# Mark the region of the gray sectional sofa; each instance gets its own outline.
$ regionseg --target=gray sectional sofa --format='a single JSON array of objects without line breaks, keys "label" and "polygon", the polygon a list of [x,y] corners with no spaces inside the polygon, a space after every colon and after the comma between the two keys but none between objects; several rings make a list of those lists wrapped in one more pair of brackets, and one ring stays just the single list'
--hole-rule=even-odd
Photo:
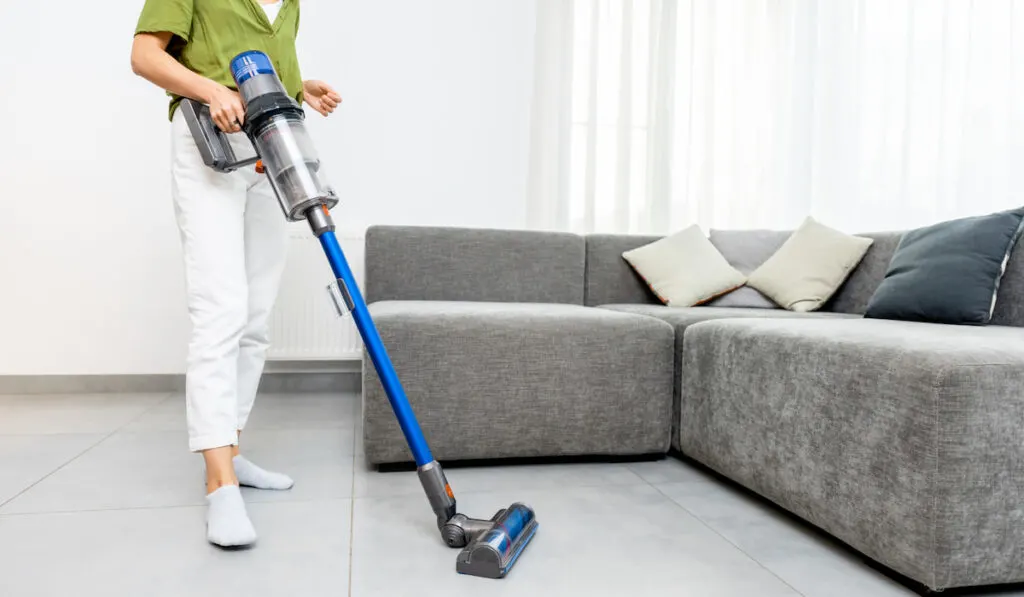
[{"label": "gray sectional sofa", "polygon": [[[812,313],[725,307],[662,307],[621,255],[658,237],[425,227],[376,226],[366,231],[365,292],[374,318],[437,459],[446,460],[549,456],[620,456],[662,454],[675,449],[815,525],[891,569],[933,589],[1024,581],[1024,249],[1012,253],[996,304],[992,326],[975,327],[874,320],[861,317],[900,240],[900,233],[869,234],[876,242],[823,310]],[[367,460],[374,465],[412,461],[373,366],[363,365],[363,440]]]}]

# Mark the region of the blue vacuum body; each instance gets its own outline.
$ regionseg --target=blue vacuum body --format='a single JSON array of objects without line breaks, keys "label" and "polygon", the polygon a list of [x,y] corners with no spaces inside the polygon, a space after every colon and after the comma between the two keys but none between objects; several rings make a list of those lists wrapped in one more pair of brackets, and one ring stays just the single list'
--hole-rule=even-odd
[{"label": "blue vacuum body", "polygon": [[190,99],[182,100],[180,107],[206,165],[220,172],[228,172],[256,163],[256,169],[266,173],[284,214],[289,221],[307,221],[313,233],[319,240],[336,280],[338,293],[351,314],[417,465],[418,476],[432,508],[442,539],[448,546],[461,549],[455,562],[458,573],[489,578],[504,578],[536,533],[538,524],[533,510],[525,504],[514,503],[487,520],[471,518],[457,512],[455,496],[439,463],[434,459],[337,238],[329,210],[339,202],[337,196],[324,177],[317,154],[304,126],[304,111],[286,92],[267,54],[250,50],[235,57],[231,63],[231,71],[246,109],[246,117],[242,127],[256,150],[256,156],[238,160],[223,133],[213,122],[205,105]]}]

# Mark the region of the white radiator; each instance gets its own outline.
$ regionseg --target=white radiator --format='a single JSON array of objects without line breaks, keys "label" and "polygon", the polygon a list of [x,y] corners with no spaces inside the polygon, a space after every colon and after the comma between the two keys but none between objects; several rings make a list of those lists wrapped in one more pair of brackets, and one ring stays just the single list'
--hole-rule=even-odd
[{"label": "white radiator", "polygon": [[[339,318],[326,287],[333,282],[333,276],[319,242],[309,231],[306,226],[295,224],[291,234],[288,261],[275,307],[271,315],[269,361],[290,361],[343,360],[361,358],[362,342],[350,315]],[[361,288],[363,284],[363,238],[351,235],[344,235],[338,230],[338,238],[347,259]]]}]

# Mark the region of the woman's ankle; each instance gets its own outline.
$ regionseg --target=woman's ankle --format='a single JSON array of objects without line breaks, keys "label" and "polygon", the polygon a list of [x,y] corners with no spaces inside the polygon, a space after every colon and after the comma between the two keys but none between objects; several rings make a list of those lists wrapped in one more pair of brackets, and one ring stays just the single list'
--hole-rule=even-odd
[{"label": "woman's ankle", "polygon": [[207,493],[211,493],[224,486],[231,485],[238,485],[238,481],[234,469],[232,462],[232,446],[225,446],[212,449],[203,452],[206,467]]},{"label": "woman's ankle", "polygon": [[238,486],[239,484],[237,478],[231,477],[232,478],[221,477],[216,478],[208,478],[206,483],[207,487],[207,495],[211,494],[224,486]]}]

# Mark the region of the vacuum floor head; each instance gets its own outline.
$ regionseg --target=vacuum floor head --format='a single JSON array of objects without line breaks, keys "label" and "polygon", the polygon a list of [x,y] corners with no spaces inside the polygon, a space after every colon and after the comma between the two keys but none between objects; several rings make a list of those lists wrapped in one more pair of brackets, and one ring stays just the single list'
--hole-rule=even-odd
[{"label": "vacuum floor head", "polygon": [[418,475],[437,518],[437,523],[443,540],[449,547],[461,548],[456,564],[457,573],[496,579],[503,578],[515,564],[519,556],[536,532],[538,524],[533,510],[525,504],[517,502],[499,511],[489,520],[470,518],[457,512],[456,501],[440,465],[434,460],[418,467]]},{"label": "vacuum floor head", "polygon": [[498,511],[491,519],[489,527],[479,534],[462,549],[457,558],[456,569],[458,573],[495,579],[504,577],[511,569],[526,546],[531,540],[536,532],[538,524],[532,509],[522,503],[514,503],[509,508]]}]

